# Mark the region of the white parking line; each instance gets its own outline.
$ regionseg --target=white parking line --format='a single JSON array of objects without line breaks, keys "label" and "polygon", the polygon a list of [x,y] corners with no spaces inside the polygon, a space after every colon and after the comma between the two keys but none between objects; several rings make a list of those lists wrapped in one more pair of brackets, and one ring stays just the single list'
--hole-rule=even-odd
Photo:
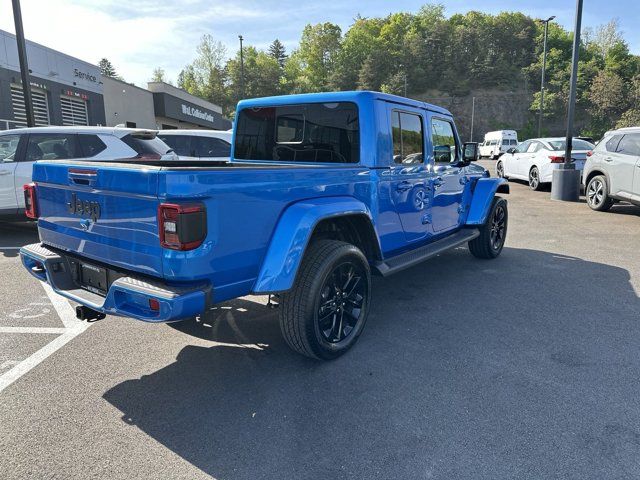
[{"label": "white parking line", "polygon": [[50,334],[61,334],[66,333],[69,329],[61,328],[39,327],[0,327],[0,333],[23,333]]},{"label": "white parking line", "polygon": [[[48,284],[41,282],[47,295],[60,318],[65,328],[59,329],[51,329],[60,331],[62,334],[21,362],[0,376],[0,393],[7,387],[39,364],[89,327],[91,323],[82,323],[76,319],[74,310],[66,299],[56,294]],[[45,330],[43,327],[36,330]],[[44,333],[40,331],[36,333]]]}]

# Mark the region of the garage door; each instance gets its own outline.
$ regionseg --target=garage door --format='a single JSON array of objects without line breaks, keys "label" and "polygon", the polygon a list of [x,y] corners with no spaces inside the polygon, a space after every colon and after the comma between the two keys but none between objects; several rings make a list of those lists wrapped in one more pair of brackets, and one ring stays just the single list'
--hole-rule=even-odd
[{"label": "garage door", "polygon": [[77,98],[65,96],[61,96],[62,120],[62,125],[68,126],[79,125],[88,125],[87,102],[84,100]]},{"label": "garage door", "polygon": [[[45,126],[50,125],[48,104],[46,91],[38,89],[32,87],[31,90],[35,124],[37,126]],[[11,84],[11,94],[14,117],[17,122],[26,125],[26,113],[22,87],[18,85]]]}]

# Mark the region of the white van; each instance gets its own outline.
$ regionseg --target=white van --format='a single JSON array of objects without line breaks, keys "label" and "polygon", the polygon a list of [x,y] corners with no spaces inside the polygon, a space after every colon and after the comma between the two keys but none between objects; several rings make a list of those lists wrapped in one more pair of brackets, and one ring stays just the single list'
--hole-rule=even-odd
[{"label": "white van", "polygon": [[492,159],[496,159],[510,148],[516,147],[518,143],[517,136],[517,132],[513,130],[502,130],[485,133],[484,141],[479,145],[480,157],[488,157]]}]

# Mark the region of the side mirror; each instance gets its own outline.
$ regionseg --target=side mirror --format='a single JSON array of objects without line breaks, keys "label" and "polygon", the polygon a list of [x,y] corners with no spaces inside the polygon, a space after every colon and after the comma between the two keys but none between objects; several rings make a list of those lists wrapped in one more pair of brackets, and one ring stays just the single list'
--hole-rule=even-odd
[{"label": "side mirror", "polygon": [[517,151],[516,148],[512,147],[508,149],[506,153],[509,153],[513,155]]},{"label": "side mirror", "polygon": [[465,142],[463,145],[463,164],[467,165],[474,161],[477,161],[479,158],[479,148],[477,142]]}]

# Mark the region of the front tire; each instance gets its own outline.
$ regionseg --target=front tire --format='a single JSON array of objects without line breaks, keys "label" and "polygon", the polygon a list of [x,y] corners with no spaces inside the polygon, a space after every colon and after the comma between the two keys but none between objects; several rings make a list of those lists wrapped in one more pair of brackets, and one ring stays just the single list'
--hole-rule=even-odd
[{"label": "front tire", "polygon": [[371,275],[368,261],[362,252],[355,246],[344,242],[333,240],[321,240],[311,244],[305,254],[294,285],[291,290],[282,295],[280,305],[280,325],[283,336],[288,345],[295,351],[311,358],[327,360],[336,358],[343,354],[355,344],[363,330],[368,316],[371,291]]},{"label": "front tire", "polygon": [[603,175],[597,175],[589,180],[585,192],[586,200],[589,207],[593,210],[603,212],[609,210],[614,202],[608,195],[608,187],[606,179]]},{"label": "front tire", "polygon": [[500,255],[505,243],[508,223],[508,214],[507,201],[503,198],[499,197],[495,197],[492,203],[492,207],[486,222],[480,229],[480,235],[474,239],[468,242],[469,250],[475,257],[485,259],[493,259]]},{"label": "front tire", "polygon": [[534,166],[530,169],[529,176],[529,187],[534,191],[539,191],[542,189],[542,185],[540,181],[540,174],[538,168]]}]

